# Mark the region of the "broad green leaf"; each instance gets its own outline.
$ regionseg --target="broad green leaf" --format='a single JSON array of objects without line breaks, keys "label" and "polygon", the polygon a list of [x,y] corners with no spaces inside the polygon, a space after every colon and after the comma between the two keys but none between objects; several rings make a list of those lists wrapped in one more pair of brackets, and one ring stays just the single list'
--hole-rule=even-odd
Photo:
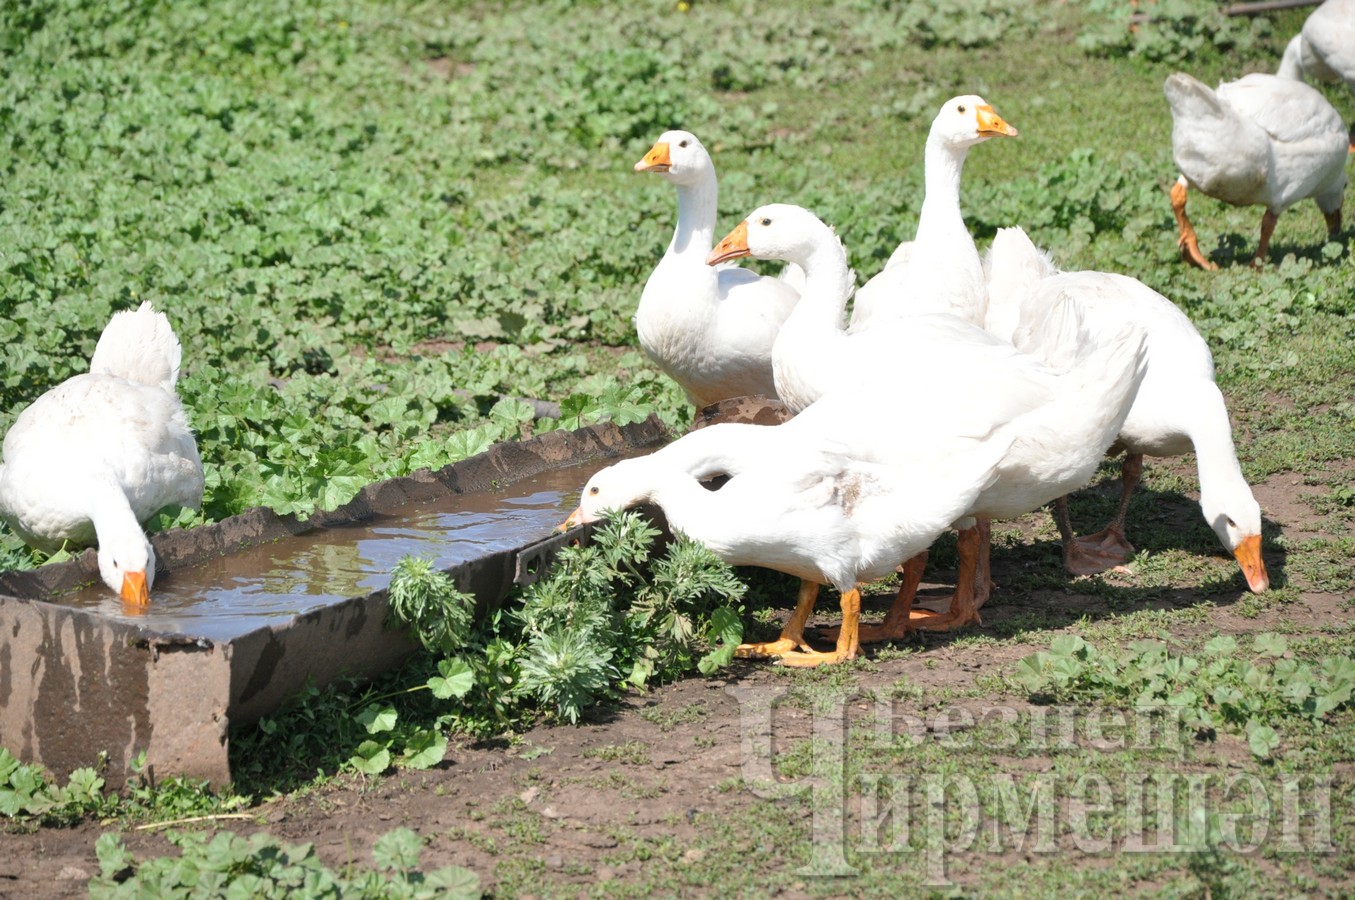
[{"label": "broad green leaf", "polygon": [[439,661],[438,665],[439,675],[429,678],[427,683],[434,696],[440,699],[462,698],[474,685],[474,672],[461,656]]},{"label": "broad green leaf", "polygon": [[373,704],[366,707],[356,716],[356,720],[371,734],[388,732],[394,729],[398,715],[396,710],[390,706],[380,706]]},{"label": "broad green leaf", "polygon": [[1226,656],[1235,652],[1237,645],[1236,639],[1230,635],[1219,635],[1208,641],[1204,646],[1204,651],[1213,656]]},{"label": "broad green leaf", "polygon": [[349,764],[359,772],[369,775],[377,775],[386,771],[391,765],[391,755],[388,742],[364,741],[359,746],[356,752],[349,760]]},{"label": "broad green leaf", "polygon": [[417,833],[408,828],[400,827],[395,829],[377,839],[373,847],[373,856],[378,865],[384,868],[401,872],[414,871],[417,867],[424,843]]},{"label": "broad green leaf", "polygon": [[1253,720],[1247,724],[1247,738],[1249,747],[1253,755],[1263,759],[1269,757],[1279,745],[1279,737],[1275,730],[1269,726],[1260,724]]},{"label": "broad green leaf", "polygon": [[1051,641],[1049,651],[1053,656],[1067,657],[1082,653],[1087,647],[1086,642],[1080,637],[1076,635],[1061,635],[1056,637]]},{"label": "broad green leaf", "polygon": [[1271,657],[1281,657],[1288,651],[1288,640],[1282,636],[1268,631],[1257,635],[1254,640],[1254,651],[1261,655]]},{"label": "broad green leaf", "polygon": [[414,769],[427,769],[441,762],[444,757],[448,743],[447,737],[439,731],[432,729],[420,729],[407,739],[405,748],[402,752],[400,762],[403,767]]}]

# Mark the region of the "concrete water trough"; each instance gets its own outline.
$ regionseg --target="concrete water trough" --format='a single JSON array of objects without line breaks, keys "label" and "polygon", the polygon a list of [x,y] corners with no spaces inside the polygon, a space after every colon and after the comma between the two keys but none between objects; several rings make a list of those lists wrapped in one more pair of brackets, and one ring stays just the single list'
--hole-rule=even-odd
[{"label": "concrete water trough", "polygon": [[105,779],[118,787],[131,775],[130,764],[143,750],[151,777],[181,774],[223,785],[229,782],[228,739],[231,726],[251,723],[283,706],[309,682],[322,686],[343,675],[370,677],[401,662],[416,646],[407,633],[386,629],[388,573],[405,554],[432,558],[479,601],[479,614],[497,605],[514,585],[530,583],[542,572],[567,536],[554,534],[590,473],[616,460],[662,443],[664,430],[654,419],[626,427],[602,425],[505,444],[453,465],[367,486],[347,505],[300,520],[259,508],[211,525],[154,535],[158,564],[150,612],[133,617],[99,581],[94,550],[72,561],[0,576],[0,746],[63,777],[76,767],[97,765],[106,752]]}]

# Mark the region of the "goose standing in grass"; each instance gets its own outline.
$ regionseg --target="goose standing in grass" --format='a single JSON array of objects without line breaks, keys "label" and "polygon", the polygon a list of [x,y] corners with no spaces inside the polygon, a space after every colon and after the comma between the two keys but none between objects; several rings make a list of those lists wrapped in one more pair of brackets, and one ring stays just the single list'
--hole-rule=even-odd
[{"label": "goose standing in grass", "polygon": [[645,285],[634,320],[642,349],[659,368],[677,382],[697,409],[731,397],[774,394],[770,352],[780,326],[797,302],[799,292],[786,281],[733,266],[714,270],[704,264],[714,240],[718,203],[718,186],[712,158],[698,139],[686,130],[665,132],[635,167],[636,172],[654,172],[675,186],[678,200],[677,226],[665,254]]},{"label": "goose standing in grass", "polygon": [[900,244],[883,269],[856,292],[850,326],[852,332],[863,330],[875,322],[895,316],[946,311],[973,323],[981,323],[986,302],[981,258],[962,217],[960,206],[960,183],[963,167],[970,148],[995,136],[1017,136],[1017,129],[1005,122],[983,98],[971,94],[946,101],[930,127],[924,153],[925,193],[914,240]]},{"label": "goose standing in grass", "polygon": [[1185,212],[1189,188],[1236,206],[1261,205],[1265,206],[1254,264],[1264,264],[1278,217],[1287,207],[1311,197],[1323,213],[1330,236],[1340,232],[1348,137],[1339,115],[1322,94],[1302,82],[1258,72],[1212,89],[1183,72],[1168,76],[1163,89],[1171,110],[1173,156],[1180,175],[1169,194],[1179,230],[1178,243],[1187,259],[1206,270],[1218,269],[1200,250],[1196,233]]},{"label": "goose standing in grass", "polygon": [[[583,489],[580,504],[563,527],[594,521],[608,512],[648,502],[661,507],[671,528],[701,542],[729,565],[751,565],[774,569],[802,579],[795,610],[778,641],[740,646],[739,656],[775,656],[788,666],[818,666],[855,658],[859,649],[860,585],[892,572],[901,560],[921,553],[964,512],[995,476],[995,468],[1011,442],[1012,434],[999,432],[977,441],[960,435],[917,444],[906,464],[883,465],[857,457],[837,431],[850,427],[851,421],[836,422],[833,430],[809,428],[797,420],[775,426],[719,424],[687,435],[650,456],[622,461],[593,475]],[[841,593],[842,622],[833,651],[819,652],[809,648],[803,633],[821,584],[830,584]],[[718,470],[733,475],[715,491],[706,489],[699,479]],[[861,409],[848,404],[848,413],[859,414]]]},{"label": "goose standing in grass", "polygon": [[27,543],[51,553],[65,544],[98,544],[98,564],[102,580],[131,607],[146,607],[154,578],[156,557],[141,525],[161,509],[172,506],[198,507],[205,484],[199,453],[175,389],[181,361],[182,349],[166,317],[145,301],[138,310],[115,313],[96,344],[89,373],[73,376],[41,396],[20,414],[5,437],[0,475],[0,515]]},{"label": "goose standing in grass", "polygon": [[[805,287],[799,304],[783,327],[773,352],[777,389],[783,400],[802,413],[783,428],[826,416],[852,452],[879,464],[907,461],[911,445],[963,435],[978,440],[1001,424],[1023,416],[1012,447],[999,466],[997,479],[979,493],[967,514],[979,520],[961,524],[962,584],[975,584],[974,593],[958,588],[950,611],[918,627],[949,628],[973,621],[989,589],[986,565],[988,518],[1020,515],[1087,483],[1121,427],[1137,385],[1141,337],[1131,325],[1095,346],[1077,339],[1080,325],[1075,310],[1049,310],[1049,330],[1081,348],[1065,376],[978,326],[946,312],[911,316],[878,323],[866,331],[848,335],[842,328],[842,312],[853,283],[843,248],[831,228],[801,207],[775,204],[758,208],[713,249],[710,262],[747,255],[794,262],[805,272]],[[906,566],[904,588],[883,630],[861,632],[865,640],[899,636],[912,623],[911,601],[921,574],[921,560]],[[841,395],[864,397],[868,411],[851,417],[823,412],[822,404],[839,404]],[[968,568],[978,566],[977,582]]]},{"label": "goose standing in grass", "polygon": [[[1277,72],[1279,76],[1299,80],[1330,82],[1343,81],[1355,96],[1355,0],[1326,0],[1308,16],[1299,34],[1294,37],[1287,46]],[[1352,124],[1349,135],[1349,152],[1355,152],[1355,124]]]},{"label": "goose standing in grass", "polygon": [[[1251,590],[1260,593],[1270,584],[1261,553],[1261,511],[1239,466],[1224,398],[1214,381],[1214,364],[1207,344],[1183,312],[1168,299],[1132,277],[1093,271],[1059,273],[1048,256],[1040,251],[1020,228],[1000,228],[989,251],[990,312],[1001,314],[1003,320],[1020,319],[1013,335],[1014,343],[1059,366],[1049,354],[1069,351],[1045,334],[1036,320],[1049,305],[1073,301],[1079,306],[1085,332],[1094,336],[1109,334],[1131,322],[1142,328],[1146,337],[1147,371],[1111,452],[1125,451],[1120,502],[1110,523],[1099,533],[1074,540],[1064,499],[1055,507],[1068,570],[1076,574],[1092,574],[1127,562],[1134,550],[1124,533],[1126,510],[1141,473],[1143,456],[1174,456],[1193,450],[1197,459],[1201,509],[1207,522],[1238,563]],[[1015,315],[1002,311],[1020,307]]]}]

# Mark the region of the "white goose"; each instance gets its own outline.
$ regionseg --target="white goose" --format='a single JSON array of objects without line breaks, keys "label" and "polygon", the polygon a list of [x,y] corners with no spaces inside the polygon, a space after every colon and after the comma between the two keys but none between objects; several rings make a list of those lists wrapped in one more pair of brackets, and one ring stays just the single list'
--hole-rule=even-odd
[{"label": "white goose", "polygon": [[983,98],[971,94],[946,101],[930,127],[924,153],[925,193],[914,240],[901,243],[882,270],[856,292],[849,331],[862,331],[873,323],[895,316],[935,312],[949,312],[973,323],[981,323],[985,304],[982,261],[962,216],[960,206],[960,180],[968,149],[994,136],[1017,136],[1017,129],[1005,122]]},{"label": "white goose", "polygon": [[1181,174],[1169,193],[1179,232],[1178,244],[1188,260],[1210,271],[1218,268],[1199,249],[1197,236],[1186,214],[1187,189],[1194,189],[1235,206],[1265,205],[1255,265],[1265,261],[1278,216],[1291,205],[1311,197],[1323,213],[1330,236],[1340,232],[1348,138],[1340,116],[1321,93],[1301,82],[1258,72],[1211,89],[1189,75],[1178,73],[1168,76],[1163,90],[1171,109],[1173,158]]},{"label": "white goose", "polygon": [[155,576],[155,554],[140,524],[167,506],[197,507],[205,484],[198,450],[175,389],[181,361],[181,347],[165,316],[145,301],[138,310],[117,312],[104,329],[93,354],[90,373],[73,376],[41,396],[20,414],[5,437],[0,472],[0,515],[27,543],[51,552],[66,542],[98,545],[98,564],[102,580],[131,607],[145,607]]},{"label": "white goose", "polygon": [[675,186],[678,199],[678,221],[668,249],[646,283],[634,318],[641,347],[660,369],[676,381],[698,409],[727,398],[750,395],[772,395],[771,348],[780,327],[798,300],[798,293],[788,282],[733,266],[714,270],[704,264],[714,239],[718,201],[718,185],[711,157],[697,138],[687,131],[666,131],[635,167],[636,172],[654,172]]},{"label": "white goose", "polygon": [[[745,255],[796,262],[805,272],[805,290],[773,349],[778,392],[801,415],[780,428],[806,427],[822,418],[826,429],[835,427],[853,453],[882,465],[908,459],[909,447],[919,440],[980,439],[1002,424],[1022,417],[1014,445],[999,465],[997,481],[980,492],[969,512],[980,523],[961,532],[962,562],[981,566],[977,598],[958,590],[949,613],[921,627],[947,628],[977,620],[977,608],[987,595],[986,552],[987,518],[1020,515],[1087,483],[1121,427],[1141,375],[1139,333],[1131,325],[1096,348],[1077,340],[1079,324],[1075,308],[1047,311],[1049,331],[1081,347],[1068,374],[1060,376],[1037,359],[956,316],[940,313],[891,320],[851,336],[841,330],[841,313],[852,284],[843,249],[832,230],[803,208],[774,204],[758,209],[712,250],[711,261]],[[877,637],[897,637],[908,624],[907,609],[921,573],[921,560],[907,569],[899,603]],[[910,391],[904,422],[886,414],[899,403],[900,386],[922,384],[942,368],[953,373],[941,391]],[[870,411],[853,416],[833,413],[845,395],[863,398]]]},{"label": "white goose", "polygon": [[[1287,46],[1277,74],[1291,79],[1327,82],[1343,81],[1355,95],[1355,0],[1325,0],[1306,19],[1300,33],[1293,38]],[[1355,123],[1351,128],[1349,142],[1350,151],[1355,153]]]},{"label": "white goose", "polygon": [[[593,475],[583,489],[580,505],[563,524],[567,527],[596,520],[607,512],[651,501],[662,509],[671,527],[702,543],[728,564],[768,567],[802,579],[795,612],[778,641],[740,646],[740,656],[779,656],[785,665],[810,666],[842,662],[858,655],[859,585],[892,572],[902,560],[925,550],[973,501],[994,476],[994,467],[1011,442],[1011,436],[998,434],[980,442],[961,438],[937,441],[912,453],[909,465],[882,465],[863,460],[841,447],[833,434],[808,429],[794,421],[778,426],[719,424],[687,435],[651,456],[623,461]],[[822,582],[841,591],[842,624],[834,651],[824,653],[811,650],[802,633]],[[712,465],[735,474],[717,490],[707,490],[693,473]]]},{"label": "white goose", "polygon": [[1201,509],[1207,522],[1238,562],[1252,592],[1265,591],[1269,582],[1261,552],[1261,511],[1238,464],[1225,402],[1214,380],[1214,364],[1208,346],[1186,316],[1170,300],[1135,279],[1115,274],[1091,271],[1060,273],[1020,228],[1000,228],[989,251],[991,312],[1019,307],[1020,322],[1013,336],[1016,345],[1048,358],[1047,349],[1060,343],[1040,334],[1040,325],[1032,321],[1051,305],[1073,300],[1080,309],[1085,331],[1092,336],[1109,334],[1131,322],[1144,329],[1148,369],[1111,452],[1125,451],[1120,502],[1112,521],[1102,532],[1073,541],[1064,501],[1057,510],[1067,568],[1078,575],[1098,572],[1126,562],[1134,549],[1124,535],[1125,512],[1141,472],[1143,456],[1175,456],[1194,449],[1197,459]]}]

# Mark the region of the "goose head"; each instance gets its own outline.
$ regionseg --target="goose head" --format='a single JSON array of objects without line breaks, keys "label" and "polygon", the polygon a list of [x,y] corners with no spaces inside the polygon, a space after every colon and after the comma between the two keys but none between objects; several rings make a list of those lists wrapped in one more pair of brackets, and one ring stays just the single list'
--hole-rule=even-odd
[{"label": "goose head", "polygon": [[567,519],[557,530],[565,531],[573,527],[598,521],[610,513],[637,505],[649,499],[654,486],[651,479],[645,478],[643,474],[647,467],[642,458],[624,460],[595,473],[584,486],[578,507],[570,513]]},{"label": "goose head", "polygon": [[696,136],[687,131],[673,130],[663,133],[652,147],[634,167],[635,172],[650,172],[655,173],[676,184],[690,184],[713,175],[713,163],[709,154]]},{"label": "goose head", "polygon": [[127,607],[140,610],[149,606],[149,592],[155,576],[155,553],[144,533],[137,529],[135,533],[100,535],[97,557],[101,577],[107,586],[121,597]]},{"label": "goose head", "polygon": [[939,141],[950,147],[965,150],[992,137],[1015,137],[1020,132],[1000,117],[991,105],[978,95],[963,95],[948,100],[942,107],[934,120],[929,133],[929,142]]},{"label": "goose head", "polygon": [[713,248],[707,259],[708,265],[715,265],[728,260],[749,256],[765,260],[784,260],[808,269],[812,256],[829,242],[840,250],[841,246],[831,228],[806,209],[788,204],[769,204],[754,211]]},{"label": "goose head", "polygon": [[1236,497],[1221,497],[1214,492],[1202,490],[1200,503],[1205,519],[1237,561],[1252,592],[1263,593],[1270,585],[1261,552],[1261,515],[1259,506],[1249,490],[1238,492]]}]

